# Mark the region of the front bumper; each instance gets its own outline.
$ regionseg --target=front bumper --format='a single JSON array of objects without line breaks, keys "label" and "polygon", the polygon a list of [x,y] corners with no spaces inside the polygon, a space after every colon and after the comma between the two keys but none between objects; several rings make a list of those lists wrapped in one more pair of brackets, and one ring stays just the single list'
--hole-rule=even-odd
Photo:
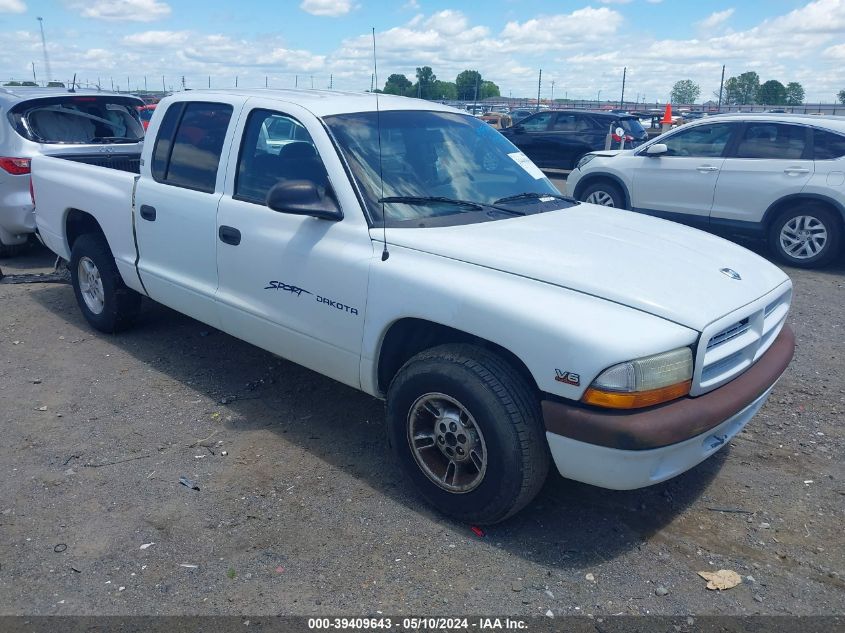
[{"label": "front bumper", "polygon": [[557,468],[564,477],[611,489],[633,489],[655,484],[685,472],[717,451],[741,430],[764,404],[774,385],[788,365],[794,353],[794,334],[786,324],[768,351],[747,371],[729,383],[702,396],[685,398],[646,409],[631,411],[612,411],[547,400],[542,403],[548,443]]}]

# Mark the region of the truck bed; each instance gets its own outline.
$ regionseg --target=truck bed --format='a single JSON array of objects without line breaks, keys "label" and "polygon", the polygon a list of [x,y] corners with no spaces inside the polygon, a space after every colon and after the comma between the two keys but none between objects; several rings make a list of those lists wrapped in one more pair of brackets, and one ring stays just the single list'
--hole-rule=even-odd
[{"label": "truck bed", "polygon": [[135,174],[140,174],[140,151],[131,153],[110,153],[88,154],[73,154],[55,155],[55,157],[75,162],[84,163],[90,165],[123,171]]}]

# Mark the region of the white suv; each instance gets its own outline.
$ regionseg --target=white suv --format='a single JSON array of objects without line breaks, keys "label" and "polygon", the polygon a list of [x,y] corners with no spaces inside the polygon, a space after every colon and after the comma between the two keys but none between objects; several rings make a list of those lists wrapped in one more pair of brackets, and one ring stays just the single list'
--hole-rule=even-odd
[{"label": "white suv", "polygon": [[722,234],[763,237],[780,260],[790,265],[809,268],[824,264],[841,251],[845,222],[845,118],[781,114],[716,115],[680,127],[634,150],[594,152],[583,157],[567,180],[567,192],[579,200],[627,209],[669,219]]}]

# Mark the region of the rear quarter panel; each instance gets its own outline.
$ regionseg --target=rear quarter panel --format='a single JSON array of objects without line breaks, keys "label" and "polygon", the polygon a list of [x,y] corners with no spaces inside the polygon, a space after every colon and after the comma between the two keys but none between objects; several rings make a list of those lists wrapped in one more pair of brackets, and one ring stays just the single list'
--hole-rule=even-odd
[{"label": "rear quarter panel", "polygon": [[125,283],[133,289],[142,290],[134,266],[136,253],[132,223],[133,192],[137,176],[131,173],[45,156],[35,156],[32,161],[32,176],[36,202],[35,215],[38,231],[47,247],[64,259],[70,259],[71,250],[67,234],[67,219],[70,212],[74,209],[88,213],[97,220],[108,242]]}]

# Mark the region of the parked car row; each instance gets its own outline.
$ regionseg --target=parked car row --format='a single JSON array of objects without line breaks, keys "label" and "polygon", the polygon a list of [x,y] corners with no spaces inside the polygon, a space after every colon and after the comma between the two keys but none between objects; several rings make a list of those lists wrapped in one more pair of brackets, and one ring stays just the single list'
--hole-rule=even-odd
[{"label": "parked car row", "polygon": [[841,253],[845,220],[845,120],[841,118],[771,113],[709,116],[677,128],[636,149],[593,152],[580,159],[567,181],[568,193],[579,200],[641,212],[724,234],[765,238],[772,252],[787,264],[800,267],[819,267]]}]

